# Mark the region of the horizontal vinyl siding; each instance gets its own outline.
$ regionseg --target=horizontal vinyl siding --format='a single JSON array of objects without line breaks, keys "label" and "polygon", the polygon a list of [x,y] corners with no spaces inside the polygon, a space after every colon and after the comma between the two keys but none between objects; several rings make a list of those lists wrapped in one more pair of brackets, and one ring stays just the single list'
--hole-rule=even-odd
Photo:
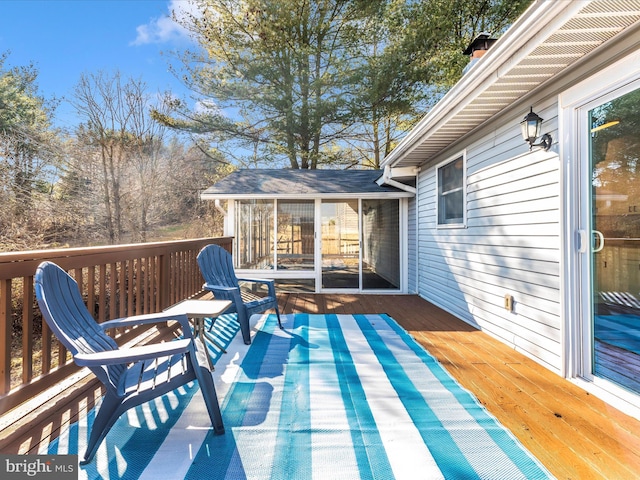
[{"label": "horizontal vinyl siding", "polygon": [[408,261],[407,270],[408,280],[407,289],[408,293],[413,293],[417,292],[417,264],[416,260],[417,256],[417,252],[416,213],[416,207],[417,203],[415,197],[408,199],[407,242],[407,251]]},{"label": "horizontal vinyl siding", "polygon": [[[420,295],[526,354],[554,371],[560,371],[560,234],[559,161],[557,156],[543,151],[528,152],[516,128],[511,124],[467,148],[467,215],[466,228],[436,228],[436,184],[434,167],[423,167],[418,180],[418,291]],[[514,296],[514,312],[509,312],[503,308],[505,293]],[[554,116],[554,110],[540,115],[545,118]],[[555,124],[555,118],[544,126]]]}]

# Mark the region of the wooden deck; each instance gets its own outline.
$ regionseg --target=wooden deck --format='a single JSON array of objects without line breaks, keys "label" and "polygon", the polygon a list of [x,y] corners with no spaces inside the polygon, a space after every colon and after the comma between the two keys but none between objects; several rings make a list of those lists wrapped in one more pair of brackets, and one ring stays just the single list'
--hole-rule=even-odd
[{"label": "wooden deck", "polygon": [[[640,422],[625,415],[579,388],[497,341],[416,296],[398,295],[344,295],[280,294],[280,304],[283,313],[386,313],[395,319],[407,330],[466,388],[504,425],[559,479],[640,479]],[[0,434],[0,453],[37,453],[40,442],[53,436],[68,423],[75,421],[79,413],[91,407],[99,391],[95,382],[90,377],[78,383],[81,388],[67,389],[40,409],[26,409],[20,421],[4,427]]]}]

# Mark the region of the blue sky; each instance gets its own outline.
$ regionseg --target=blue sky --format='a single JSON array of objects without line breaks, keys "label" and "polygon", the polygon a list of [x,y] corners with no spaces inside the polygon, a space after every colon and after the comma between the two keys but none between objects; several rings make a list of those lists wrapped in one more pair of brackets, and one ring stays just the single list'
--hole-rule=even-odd
[{"label": "blue sky", "polygon": [[[0,53],[10,52],[3,68],[34,64],[39,71],[38,84],[44,97],[69,98],[82,73],[113,72],[118,70],[124,78],[142,79],[147,85],[150,92],[171,90],[180,96],[189,95],[167,66],[172,63],[179,67],[178,60],[169,52],[184,50],[191,46],[185,32],[168,18],[172,9],[187,5],[184,0],[0,0]],[[70,127],[78,123],[72,109],[64,100],[57,111],[56,125]]]}]

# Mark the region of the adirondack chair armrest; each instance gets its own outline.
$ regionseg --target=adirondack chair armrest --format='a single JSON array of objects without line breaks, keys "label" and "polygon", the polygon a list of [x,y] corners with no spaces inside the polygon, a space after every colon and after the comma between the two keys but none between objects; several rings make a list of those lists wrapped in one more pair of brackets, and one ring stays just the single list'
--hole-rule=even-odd
[{"label": "adirondack chair armrest", "polygon": [[264,284],[272,283],[275,281],[273,279],[253,278],[245,277],[243,278],[238,278],[238,281],[248,282],[257,283],[266,283]]},{"label": "adirondack chair armrest", "polygon": [[254,278],[250,278],[244,277],[246,278],[238,278],[238,281],[244,282],[259,283],[266,284],[268,288],[268,292],[269,296],[271,296],[275,297],[275,283],[273,279]]},{"label": "adirondack chair armrest", "polygon": [[100,324],[101,328],[105,331],[111,328],[118,328],[144,324],[157,323],[168,321],[176,321],[180,323],[185,337],[191,337],[192,334],[188,318],[185,314],[168,314],[160,311],[159,313],[147,314],[124,317],[104,322]]},{"label": "adirondack chair armrest", "polygon": [[238,288],[236,287],[229,287],[205,282],[203,285],[203,289],[210,290],[218,290],[232,293],[234,290],[238,290]]},{"label": "adirondack chair armrest", "polygon": [[235,302],[240,302],[242,301],[239,287],[229,287],[215,284],[205,283],[203,285],[203,289],[208,290],[214,293],[214,297],[218,292],[221,296],[221,298],[229,299]]},{"label": "adirondack chair armrest", "polygon": [[139,361],[188,352],[192,344],[192,339],[181,339],[168,342],[147,345],[122,349],[91,353],[78,353],[74,355],[74,360],[77,365],[90,367],[114,364],[120,364]]}]

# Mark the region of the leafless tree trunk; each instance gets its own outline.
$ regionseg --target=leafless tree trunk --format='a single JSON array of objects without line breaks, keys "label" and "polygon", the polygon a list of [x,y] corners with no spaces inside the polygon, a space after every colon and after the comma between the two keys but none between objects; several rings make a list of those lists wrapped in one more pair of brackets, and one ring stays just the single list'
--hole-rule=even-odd
[{"label": "leafless tree trunk", "polygon": [[[83,75],[75,90],[73,103],[78,113],[84,120],[77,133],[78,140],[99,151],[102,175],[100,181],[102,186],[106,226],[110,243],[119,243],[125,232],[125,225],[131,225],[133,231],[146,232],[147,226],[146,214],[153,199],[148,194],[154,182],[153,168],[150,164],[155,156],[149,154],[149,145],[153,145],[157,133],[148,115],[148,100],[146,92],[146,86],[142,81],[130,79],[126,82],[122,80],[119,73],[109,76],[103,73]],[[133,171],[138,173],[135,178],[130,178]],[[161,136],[158,140],[161,146],[162,141]],[[142,241],[147,237],[142,233]]]}]

